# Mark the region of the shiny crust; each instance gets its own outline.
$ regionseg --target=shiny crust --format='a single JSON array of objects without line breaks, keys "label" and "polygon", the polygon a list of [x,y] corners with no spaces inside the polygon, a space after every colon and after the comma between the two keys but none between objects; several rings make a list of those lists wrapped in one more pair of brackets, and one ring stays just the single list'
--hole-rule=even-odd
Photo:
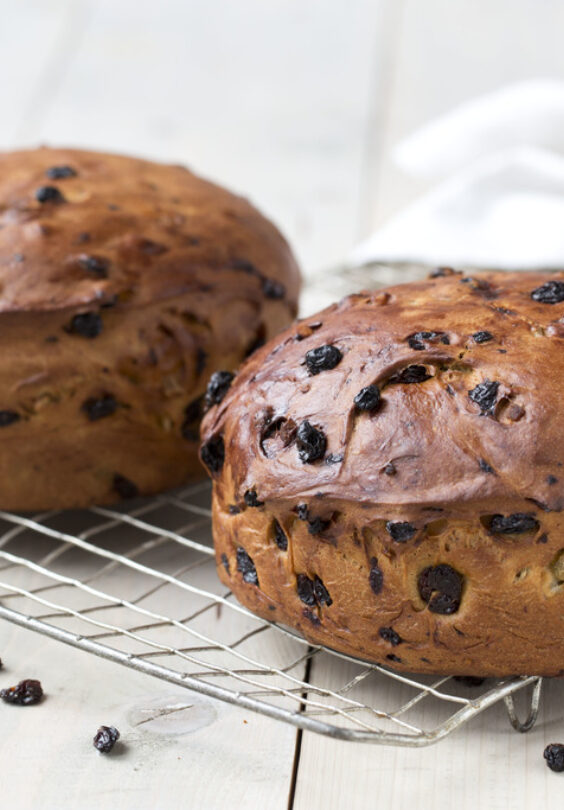
[{"label": "shiny crust", "polygon": [[[214,477],[214,534],[219,575],[245,605],[261,615],[296,628],[311,641],[402,670],[476,676],[526,674],[564,674],[564,465],[564,301],[549,303],[533,300],[531,293],[551,281],[564,285],[564,273],[477,274],[471,278],[452,272],[429,280],[353,296],[287,329],[244,364],[226,397],[206,415],[202,427],[203,443],[222,435],[226,461]],[[300,461],[296,428],[306,420],[327,437],[322,458],[309,463]],[[305,363],[306,352],[324,345],[337,346],[343,357],[333,368],[312,374]],[[353,398],[369,384],[379,386],[381,405],[373,411],[359,410]],[[436,589],[437,566],[448,566],[446,592]],[[256,572],[256,586],[248,563],[236,550],[243,548]],[[259,506],[248,506],[243,495],[250,490]],[[425,367],[408,384],[413,365]],[[287,551],[280,547],[280,529],[287,540]],[[393,524],[411,524],[405,532]]]},{"label": "shiny crust", "polygon": [[[184,168],[118,156],[71,150],[42,149],[0,154],[0,481],[0,509],[22,510],[75,507],[115,501],[126,495],[155,493],[202,474],[197,455],[197,419],[191,418],[213,370],[234,368],[254,347],[286,325],[295,316],[300,272],[284,239],[247,201],[201,179]],[[67,177],[48,177],[52,167],[71,167]],[[113,401],[108,411],[90,406],[109,396]],[[91,322],[85,326],[74,319],[86,313]]]}]

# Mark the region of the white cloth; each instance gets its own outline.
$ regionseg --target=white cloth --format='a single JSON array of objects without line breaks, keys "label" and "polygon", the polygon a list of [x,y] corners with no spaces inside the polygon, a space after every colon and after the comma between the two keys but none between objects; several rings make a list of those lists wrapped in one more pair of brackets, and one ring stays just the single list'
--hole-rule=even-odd
[{"label": "white cloth", "polygon": [[464,265],[511,269],[564,267],[564,83],[546,80],[520,83],[465,104],[412,134],[397,146],[393,155],[403,169],[413,174],[431,176],[448,176],[428,192],[394,217],[352,252],[349,264],[356,266],[370,262],[414,262],[435,265]]}]

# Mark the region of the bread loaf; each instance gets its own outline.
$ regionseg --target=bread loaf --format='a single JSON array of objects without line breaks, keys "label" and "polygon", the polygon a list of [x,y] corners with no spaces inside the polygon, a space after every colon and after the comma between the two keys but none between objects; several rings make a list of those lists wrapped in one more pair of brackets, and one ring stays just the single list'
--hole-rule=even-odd
[{"label": "bread loaf", "polygon": [[243,604],[263,617],[291,626],[312,642],[405,671],[483,676],[564,675],[564,273],[494,273],[469,276],[444,270],[427,280],[352,296],[290,327],[255,354],[243,366],[221,402],[213,406],[202,423],[202,457],[212,475],[214,534],[219,575]]},{"label": "bread loaf", "polygon": [[[165,166],[131,158],[70,150],[42,149],[0,154],[0,509],[27,510],[76,507],[161,491],[203,473],[196,454],[202,397],[211,374],[219,369],[229,372],[251,351],[289,322],[295,314],[300,277],[290,250],[276,229],[243,199],[199,178],[180,166]],[[225,384],[226,375],[219,376],[216,389]]]}]

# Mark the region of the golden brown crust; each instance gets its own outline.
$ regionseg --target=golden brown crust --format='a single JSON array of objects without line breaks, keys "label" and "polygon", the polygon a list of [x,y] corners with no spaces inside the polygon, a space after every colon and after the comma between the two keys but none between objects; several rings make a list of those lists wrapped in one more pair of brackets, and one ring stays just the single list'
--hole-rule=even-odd
[{"label": "golden brown crust", "polygon": [[[244,604],[263,615],[299,629],[309,640],[404,670],[466,675],[559,674],[564,673],[564,422],[562,403],[564,371],[564,273],[495,273],[465,277],[458,273],[352,297],[286,330],[245,363],[226,397],[206,415],[202,428],[204,458],[215,460],[213,440],[224,439],[225,463],[214,475],[214,535],[220,576]],[[335,347],[320,359],[305,353],[323,346]],[[372,387],[357,406],[354,398],[369,385],[378,387],[380,403]],[[303,433],[307,421],[319,434]]]},{"label": "golden brown crust", "polygon": [[183,168],[118,156],[63,149],[42,149],[0,154],[0,437],[0,508],[19,510],[73,507],[113,501],[136,492],[150,495],[202,474],[197,455],[198,401],[213,370],[235,368],[254,346],[286,325],[295,314],[300,272],[284,239],[247,201],[201,179]]}]

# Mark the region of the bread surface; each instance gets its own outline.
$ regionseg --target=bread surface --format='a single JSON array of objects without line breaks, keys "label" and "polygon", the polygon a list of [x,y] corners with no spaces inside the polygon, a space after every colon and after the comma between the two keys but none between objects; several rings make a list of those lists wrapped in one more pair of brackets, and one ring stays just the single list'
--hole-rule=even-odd
[{"label": "bread surface", "polygon": [[406,671],[482,676],[528,674],[561,675],[564,667],[564,273],[493,273],[468,276],[443,269],[433,278],[380,291],[360,293],[290,327],[246,361],[221,403],[214,405],[202,423],[202,456],[213,477],[214,535],[219,575],[243,603],[261,616],[295,628],[314,643]]},{"label": "bread surface", "polygon": [[285,241],[274,227],[244,199],[199,178],[181,166],[163,165],[133,158],[75,150],[43,148],[0,155],[0,509],[25,510],[77,507],[158,492],[203,474],[196,452],[202,394],[213,371],[235,368],[244,357],[294,318],[299,288],[299,270]]}]

